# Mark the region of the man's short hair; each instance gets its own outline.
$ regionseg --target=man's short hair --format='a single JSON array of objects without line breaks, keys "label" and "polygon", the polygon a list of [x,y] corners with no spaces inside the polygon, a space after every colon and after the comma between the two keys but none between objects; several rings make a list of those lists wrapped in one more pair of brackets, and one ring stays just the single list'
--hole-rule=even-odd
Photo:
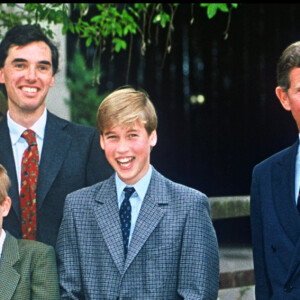
[{"label": "man's short hair", "polygon": [[52,62],[52,66],[53,76],[57,73],[58,69],[59,59],[59,53],[57,47],[53,43],[42,31],[37,25],[18,25],[7,31],[4,37],[0,44],[0,68],[4,68],[5,61],[8,55],[8,52],[11,46],[15,45],[20,46],[24,46],[30,43],[35,42],[42,41],[46,43],[49,47],[51,51]]},{"label": "man's short hair", "polygon": [[300,66],[300,41],[293,43],[286,48],[281,55],[277,65],[277,82],[278,86],[282,87],[284,91],[288,90],[290,86],[290,72],[294,67],[299,68]]}]

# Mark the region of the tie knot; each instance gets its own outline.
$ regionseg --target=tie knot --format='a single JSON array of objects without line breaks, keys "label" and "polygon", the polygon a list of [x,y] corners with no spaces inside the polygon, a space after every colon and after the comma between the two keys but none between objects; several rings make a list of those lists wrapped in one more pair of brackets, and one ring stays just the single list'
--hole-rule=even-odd
[{"label": "tie knot", "polygon": [[29,129],[28,129],[24,131],[21,136],[25,139],[29,146],[31,146],[37,144],[36,139],[36,135],[34,131]]},{"label": "tie knot", "polygon": [[125,195],[125,199],[129,199],[134,192],[136,190],[132,187],[125,187],[124,189]]}]

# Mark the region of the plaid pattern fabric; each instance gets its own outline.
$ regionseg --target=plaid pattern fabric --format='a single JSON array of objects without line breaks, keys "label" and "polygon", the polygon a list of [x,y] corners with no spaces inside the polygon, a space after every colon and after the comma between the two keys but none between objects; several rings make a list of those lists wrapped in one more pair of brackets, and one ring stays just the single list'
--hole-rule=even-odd
[{"label": "plaid pattern fabric", "polygon": [[60,298],[55,253],[52,247],[35,241],[23,240],[18,240],[16,239],[6,231],[6,237],[1,258],[0,269],[0,300],[59,300]]},{"label": "plaid pattern fabric", "polygon": [[114,176],[105,181],[90,187],[74,192],[67,197],[62,224],[58,236],[57,249],[59,273],[62,295],[62,299],[168,299],[172,300],[181,299],[198,299],[213,300],[217,299],[219,280],[219,261],[217,240],[210,217],[208,200],[205,195],[197,191],[170,181],[153,169],[152,178],[135,227],[126,259],[124,255]]}]

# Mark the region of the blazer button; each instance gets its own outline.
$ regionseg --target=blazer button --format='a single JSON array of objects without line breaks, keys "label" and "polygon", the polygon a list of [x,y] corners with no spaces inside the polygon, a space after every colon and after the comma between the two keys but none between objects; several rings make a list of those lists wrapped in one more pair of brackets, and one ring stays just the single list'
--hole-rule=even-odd
[{"label": "blazer button", "polygon": [[292,291],[293,287],[291,284],[289,284],[285,286],[284,290],[286,293],[290,293]]},{"label": "blazer button", "polygon": [[272,252],[275,253],[276,251],[276,247],[273,245],[271,245]]}]

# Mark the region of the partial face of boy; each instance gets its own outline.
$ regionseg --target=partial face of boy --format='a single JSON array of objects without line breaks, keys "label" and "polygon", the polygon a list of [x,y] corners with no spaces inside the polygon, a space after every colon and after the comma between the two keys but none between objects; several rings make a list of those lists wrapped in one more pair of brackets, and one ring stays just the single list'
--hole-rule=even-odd
[{"label": "partial face of boy", "polygon": [[150,164],[150,154],[151,148],[155,146],[157,141],[157,135],[155,130],[149,135],[144,127],[140,122],[136,121],[131,127],[124,127],[120,125],[111,128],[105,128],[100,136],[100,144],[105,153],[106,157],[108,161],[117,173],[121,180],[128,185],[132,185],[139,181],[148,171]]},{"label": "partial face of boy", "polygon": [[10,197],[6,197],[2,202],[0,205],[0,234],[1,236],[2,228],[3,218],[7,216],[9,212],[11,205],[11,201]]},{"label": "partial face of boy", "polygon": [[10,113],[14,115],[19,112],[25,113],[28,112],[37,112],[37,114],[44,110],[45,102],[44,102],[49,89],[54,83],[54,79],[52,71],[52,57],[50,47],[45,42],[37,41],[28,44],[24,46],[12,45],[9,50],[4,66],[0,71],[0,83],[5,84],[8,96],[8,102]]}]

